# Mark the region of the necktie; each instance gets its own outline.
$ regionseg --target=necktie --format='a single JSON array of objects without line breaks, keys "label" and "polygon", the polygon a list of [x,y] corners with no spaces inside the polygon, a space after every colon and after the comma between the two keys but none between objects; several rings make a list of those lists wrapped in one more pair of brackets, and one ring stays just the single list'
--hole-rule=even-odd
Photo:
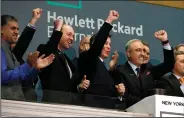
[{"label": "necktie", "polygon": [[180,78],[179,77],[179,82],[182,84],[184,84],[184,77]]},{"label": "necktie", "polygon": [[65,55],[61,52],[58,52],[58,55],[62,57],[64,60],[66,65],[67,71],[69,74],[70,80],[72,77],[72,72],[67,60],[66,59]]},{"label": "necktie", "polygon": [[137,73],[137,77],[139,77],[140,69],[141,68],[136,68]]}]

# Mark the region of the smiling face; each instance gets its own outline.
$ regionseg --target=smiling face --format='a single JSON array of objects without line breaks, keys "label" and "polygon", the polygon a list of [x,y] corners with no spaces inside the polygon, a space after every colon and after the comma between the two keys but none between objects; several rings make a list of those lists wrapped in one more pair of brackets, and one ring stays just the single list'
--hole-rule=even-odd
[{"label": "smiling face", "polygon": [[19,27],[17,21],[9,20],[11,21],[8,21],[6,25],[2,26],[1,27],[1,37],[5,40],[9,42],[10,44],[15,43],[17,42],[19,31]]},{"label": "smiling face", "polygon": [[59,48],[63,50],[68,49],[72,46],[74,39],[74,31],[72,27],[68,25],[64,24],[66,25],[63,25],[62,32],[63,33],[59,43],[58,46]]},{"label": "smiling face", "polygon": [[143,53],[144,46],[141,41],[137,40],[135,41],[133,41],[128,48],[126,52],[126,54],[128,58],[129,61],[138,67],[142,64],[143,64],[144,56],[144,51]]},{"label": "smiling face", "polygon": [[175,56],[175,63],[174,67],[173,72],[174,73],[179,76],[183,77],[184,75],[184,54],[179,55]]},{"label": "smiling face", "polygon": [[145,64],[149,62],[150,58],[150,50],[148,46],[144,45],[143,54],[144,52],[144,59],[143,63]]},{"label": "smiling face", "polygon": [[110,37],[108,37],[106,43],[104,45],[103,49],[102,49],[100,57],[103,59],[107,58],[109,56],[111,49],[111,41]]}]

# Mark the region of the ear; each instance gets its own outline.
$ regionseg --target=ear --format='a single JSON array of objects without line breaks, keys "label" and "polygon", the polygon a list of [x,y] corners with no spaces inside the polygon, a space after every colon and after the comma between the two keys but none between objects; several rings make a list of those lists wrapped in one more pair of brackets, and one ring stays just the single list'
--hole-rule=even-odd
[{"label": "ear", "polygon": [[3,32],[3,27],[1,27],[1,35]]},{"label": "ear", "polygon": [[127,57],[129,58],[130,56],[130,54],[128,50],[126,52]]}]

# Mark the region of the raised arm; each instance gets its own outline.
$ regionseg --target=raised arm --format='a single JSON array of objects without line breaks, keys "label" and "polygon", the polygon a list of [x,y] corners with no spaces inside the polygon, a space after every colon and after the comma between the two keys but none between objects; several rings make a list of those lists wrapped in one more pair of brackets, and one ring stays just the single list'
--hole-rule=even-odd
[{"label": "raised arm", "polygon": [[167,33],[165,30],[162,30],[155,32],[155,37],[162,42],[163,46],[164,59],[163,63],[157,65],[153,67],[151,71],[152,71],[152,73],[155,78],[156,79],[160,79],[160,77],[169,72],[171,72],[174,66],[174,55],[173,50],[170,45],[169,42],[168,38]]},{"label": "raised arm", "polygon": [[55,52],[56,52],[58,48],[58,44],[61,39],[62,35],[61,29],[63,25],[63,21],[58,19],[59,20],[55,20],[54,23],[54,25],[55,29],[54,29],[52,34],[49,40],[44,47],[44,48],[40,46],[36,49],[40,52],[41,56],[42,54],[46,54],[47,56],[52,53],[55,54]]},{"label": "raised arm", "polygon": [[31,41],[36,30],[36,29],[35,25],[37,21],[40,17],[42,13],[42,9],[38,8],[34,9],[33,8],[33,12],[32,19],[30,21],[30,23],[26,26],[18,40],[17,44],[16,45],[13,49],[13,52],[19,62],[21,60],[29,45]]}]

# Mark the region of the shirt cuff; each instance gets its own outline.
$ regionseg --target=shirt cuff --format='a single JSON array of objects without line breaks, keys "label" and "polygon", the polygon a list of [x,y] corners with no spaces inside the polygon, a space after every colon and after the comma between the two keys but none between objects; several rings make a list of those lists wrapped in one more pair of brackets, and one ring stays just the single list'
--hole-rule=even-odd
[{"label": "shirt cuff", "polygon": [[163,48],[167,50],[172,50],[172,49],[169,43],[164,45],[163,44]]},{"label": "shirt cuff", "polygon": [[31,24],[29,22],[27,26],[33,29],[37,29],[35,28],[37,27]]},{"label": "shirt cuff", "polygon": [[81,93],[84,91],[83,89],[79,88],[79,84],[77,87],[78,92]]},{"label": "shirt cuff", "polygon": [[122,101],[123,99],[123,97],[122,96],[118,96],[119,100]]}]

